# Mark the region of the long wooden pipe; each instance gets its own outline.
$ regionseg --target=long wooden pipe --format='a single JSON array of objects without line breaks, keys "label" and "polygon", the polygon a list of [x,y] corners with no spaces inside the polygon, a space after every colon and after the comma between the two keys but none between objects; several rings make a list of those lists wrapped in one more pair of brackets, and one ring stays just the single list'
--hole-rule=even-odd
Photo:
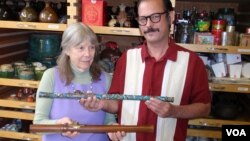
[{"label": "long wooden pipe", "polygon": [[54,125],[48,124],[31,124],[30,127],[30,132],[36,133],[37,132],[41,132],[39,133],[46,132],[52,132],[57,133],[69,131],[75,131],[83,133],[93,133],[110,132],[124,131],[127,132],[153,132],[154,130],[154,129],[153,125],[138,126],[134,125],[70,125],[66,124],[64,125],[58,124]]}]

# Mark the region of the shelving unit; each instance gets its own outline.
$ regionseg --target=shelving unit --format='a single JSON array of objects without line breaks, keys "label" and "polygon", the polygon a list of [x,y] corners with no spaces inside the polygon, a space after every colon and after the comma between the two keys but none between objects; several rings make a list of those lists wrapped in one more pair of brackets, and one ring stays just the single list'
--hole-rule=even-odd
[{"label": "shelving unit", "polygon": [[[30,22],[10,21],[0,21],[0,37],[7,36],[7,32],[4,30],[14,30],[15,33],[16,29],[18,33],[22,32],[22,35],[26,35],[29,34],[29,31],[49,31],[61,32],[65,30],[67,26],[75,22],[79,21],[77,18],[80,8],[79,4],[77,5],[80,1],[76,0],[68,0],[69,6],[67,7],[67,11],[69,18],[67,21],[67,24],[47,23]],[[241,54],[250,55],[250,48],[243,47],[227,46],[200,45],[191,44],[178,44],[188,49],[196,52],[211,53],[234,53]],[[90,26],[94,32],[100,35],[127,36],[132,36],[134,37],[141,36],[140,32],[138,28],[126,28],[114,27],[94,26]],[[194,125],[208,127],[220,127],[224,124],[250,124],[250,121],[232,120],[224,120],[209,118],[194,119],[189,121],[189,125]],[[227,84],[209,83],[210,89],[211,91],[230,92],[242,93],[246,94],[250,94],[250,84]],[[24,42],[20,42],[21,37],[15,38],[13,46],[26,46],[19,50],[10,52],[6,51],[5,55],[0,53],[0,63],[10,62],[12,57],[23,58],[27,52],[27,39],[22,39]],[[15,87],[22,87],[37,88],[40,82],[35,81],[12,79],[8,79],[0,78],[0,86]],[[36,134],[28,133],[20,133],[16,132],[4,131],[0,130],[0,138],[8,138],[22,140],[26,140],[41,141],[41,136]],[[26,102],[22,101],[15,101],[7,99],[0,99],[0,107],[34,110],[35,108],[35,103]],[[34,114],[25,112],[15,111],[0,109],[0,117],[7,118],[18,118],[28,120],[33,120]],[[221,132],[218,130],[210,130],[192,129],[188,129],[188,136],[197,136],[213,138],[221,138]],[[0,39],[0,47],[10,46]],[[110,0],[106,0],[113,5],[119,3]],[[129,3],[133,0],[120,0],[125,3]],[[172,0],[174,6],[175,4],[175,0]],[[1,96],[4,93],[0,93]]]}]

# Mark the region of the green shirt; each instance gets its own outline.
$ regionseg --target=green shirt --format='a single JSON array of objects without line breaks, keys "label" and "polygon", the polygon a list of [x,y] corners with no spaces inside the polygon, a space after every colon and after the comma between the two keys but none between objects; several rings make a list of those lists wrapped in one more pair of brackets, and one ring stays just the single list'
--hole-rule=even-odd
[{"label": "green shirt", "polygon": [[[36,102],[35,116],[33,122],[35,124],[55,124],[57,120],[53,120],[49,119],[50,110],[52,105],[53,101],[52,99],[43,98],[39,98],[38,92],[40,91],[49,92],[53,92],[55,79],[55,68],[51,68],[45,71],[41,80],[37,91]],[[83,84],[90,84],[92,79],[89,70],[82,72],[79,71],[75,69],[72,69],[75,76],[73,80],[74,83]],[[105,124],[115,122],[115,116],[112,114],[106,113]],[[111,81],[112,77],[107,73],[105,73],[106,81],[106,87],[107,91],[110,86]]]}]

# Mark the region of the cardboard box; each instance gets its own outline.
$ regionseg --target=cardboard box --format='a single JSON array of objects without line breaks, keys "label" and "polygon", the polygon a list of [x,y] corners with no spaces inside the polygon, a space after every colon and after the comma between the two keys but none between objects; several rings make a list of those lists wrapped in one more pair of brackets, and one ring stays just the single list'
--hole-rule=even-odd
[{"label": "cardboard box", "polygon": [[242,65],[243,64],[233,64],[229,65],[229,74],[230,78],[240,78],[241,77]]},{"label": "cardboard box", "polygon": [[105,13],[106,2],[103,0],[82,0],[82,22],[88,25],[104,26],[105,22],[106,22],[105,19],[106,18]]},{"label": "cardboard box", "polygon": [[250,34],[241,34],[240,37],[240,46],[245,47],[250,47]]},{"label": "cardboard box", "polygon": [[194,44],[206,44],[213,45],[214,43],[214,37],[211,33],[207,32],[202,32],[204,33],[200,32],[195,32],[194,39]]},{"label": "cardboard box", "polygon": [[225,77],[226,75],[226,68],[224,62],[219,62],[221,63],[217,63],[212,65],[212,69],[215,75],[215,77]]}]

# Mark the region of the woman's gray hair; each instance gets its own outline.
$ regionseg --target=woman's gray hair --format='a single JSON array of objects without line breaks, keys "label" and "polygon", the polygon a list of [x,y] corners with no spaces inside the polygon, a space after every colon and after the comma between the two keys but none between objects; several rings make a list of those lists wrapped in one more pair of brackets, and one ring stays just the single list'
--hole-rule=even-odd
[{"label": "woman's gray hair", "polygon": [[[62,50],[61,53],[58,58],[57,63],[58,68],[60,73],[61,79],[66,82],[66,85],[70,84],[73,79],[74,79],[74,75],[71,69],[69,56],[65,53],[70,47],[79,45],[80,44],[83,42],[90,42],[91,44],[96,46],[96,55],[97,53],[98,42],[96,34],[93,31],[93,30],[83,23],[78,22],[76,23],[70,24],[63,33],[62,37],[61,46]],[[97,64],[97,57],[95,54],[95,58],[90,68],[90,72],[93,80],[97,80],[97,78],[95,78],[95,73],[97,70],[98,76],[100,76],[100,72],[98,66],[96,66]],[[93,66],[94,68],[94,73],[93,70]]]}]

